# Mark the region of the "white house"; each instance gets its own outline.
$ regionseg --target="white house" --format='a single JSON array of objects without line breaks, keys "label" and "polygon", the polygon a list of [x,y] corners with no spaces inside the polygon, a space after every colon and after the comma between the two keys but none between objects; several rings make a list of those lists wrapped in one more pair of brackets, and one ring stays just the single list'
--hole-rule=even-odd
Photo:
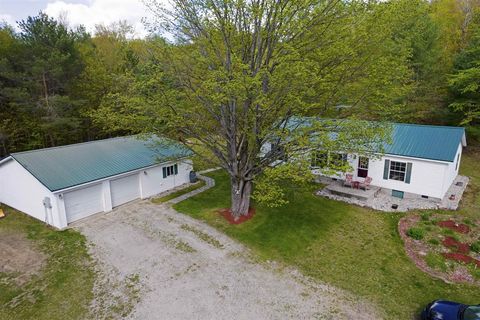
[{"label": "white house", "polygon": [[[347,161],[352,169],[349,173],[353,174],[353,180],[362,181],[367,176],[372,178],[371,185],[390,190],[392,196],[403,198],[420,197],[425,198],[442,199],[458,174],[463,149],[466,145],[466,138],[464,128],[459,127],[437,126],[409,124],[393,124],[392,142],[385,145],[384,154],[371,159],[353,154],[344,154],[338,153],[326,155],[320,151],[312,156],[312,170],[315,174],[322,175],[322,167],[330,161]],[[345,173],[340,173],[329,176],[333,178],[345,179]]]},{"label": "white house", "polygon": [[0,202],[23,212],[60,229],[66,228],[69,223],[99,212],[107,212],[120,205],[138,198],[146,198],[189,182],[189,174],[192,169],[192,162],[187,158],[193,153],[177,143],[162,138],[154,137],[143,139],[135,137],[121,137],[109,139],[44,149],[15,153],[0,161]]}]

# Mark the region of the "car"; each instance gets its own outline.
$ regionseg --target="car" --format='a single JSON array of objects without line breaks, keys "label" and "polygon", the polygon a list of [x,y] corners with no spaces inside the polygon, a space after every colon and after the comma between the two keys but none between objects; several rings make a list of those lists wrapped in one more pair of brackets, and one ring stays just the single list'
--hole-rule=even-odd
[{"label": "car", "polygon": [[435,300],[427,305],[425,309],[423,310],[421,319],[424,320],[480,320],[480,305],[467,305],[455,302],[443,300]]}]

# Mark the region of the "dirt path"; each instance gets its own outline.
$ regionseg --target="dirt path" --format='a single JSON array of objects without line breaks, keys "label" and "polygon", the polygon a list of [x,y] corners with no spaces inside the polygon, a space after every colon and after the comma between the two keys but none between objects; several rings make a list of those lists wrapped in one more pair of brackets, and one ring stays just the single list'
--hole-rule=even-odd
[{"label": "dirt path", "polygon": [[108,317],[138,319],[334,319],[379,319],[378,313],[370,304],[348,295],[332,287],[316,283],[291,270],[282,270],[272,265],[255,262],[246,248],[205,224],[177,212],[167,205],[154,205],[147,201],[139,201],[119,208],[110,213],[98,215],[79,222],[73,226],[86,235],[92,245],[90,250],[100,265],[99,272],[103,274],[95,289],[96,298],[92,306],[92,312],[98,318]]}]

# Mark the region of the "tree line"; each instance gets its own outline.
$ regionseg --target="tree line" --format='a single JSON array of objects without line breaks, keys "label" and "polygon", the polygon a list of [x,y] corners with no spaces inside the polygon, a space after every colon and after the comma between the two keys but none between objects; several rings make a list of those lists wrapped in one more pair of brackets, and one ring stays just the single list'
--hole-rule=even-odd
[{"label": "tree line", "polygon": [[[18,28],[4,24],[0,27],[0,157],[12,152],[78,142],[134,132],[140,129],[112,120],[109,124],[104,111],[131,112],[131,108],[142,108],[144,103],[154,104],[165,103],[165,91],[158,87],[173,85],[166,77],[165,71],[168,57],[160,51],[166,46],[182,46],[177,43],[169,44],[159,36],[152,36],[145,39],[130,39],[131,27],[121,22],[107,27],[98,26],[94,35],[89,34],[81,27],[73,29],[64,23],[41,13],[18,23]],[[480,71],[480,36],[479,1],[467,0],[437,0],[432,2],[417,0],[395,0],[371,4],[362,14],[349,12],[351,21],[337,18],[349,26],[353,24],[359,26],[356,38],[345,37],[339,26],[332,25],[330,32],[338,38],[320,47],[316,59],[324,59],[323,55],[337,55],[339,59],[351,59],[346,51],[355,49],[350,41],[363,42],[358,45],[354,63],[368,63],[368,57],[380,57],[378,64],[360,72],[371,72],[369,77],[362,75],[346,89],[350,92],[337,93],[327,101],[315,101],[318,108],[335,105],[347,115],[354,114],[361,118],[379,118],[396,121],[471,126],[472,135],[480,135],[475,129],[480,116],[479,97]],[[332,67],[315,75],[318,81],[326,81],[333,73],[341,71]],[[359,104],[368,106],[360,114],[355,107]],[[178,54],[185,49],[179,47]]]}]

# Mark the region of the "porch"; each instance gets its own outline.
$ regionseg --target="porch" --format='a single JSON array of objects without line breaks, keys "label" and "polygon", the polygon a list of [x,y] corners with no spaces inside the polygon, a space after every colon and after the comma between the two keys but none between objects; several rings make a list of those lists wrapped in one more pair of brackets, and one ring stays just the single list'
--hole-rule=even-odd
[{"label": "porch", "polygon": [[341,201],[360,206],[388,212],[403,212],[418,209],[439,209],[456,210],[469,181],[468,177],[462,176],[457,176],[442,200],[433,198],[427,199],[415,194],[410,194],[402,199],[392,196],[392,190],[371,185],[368,190],[357,189],[343,186],[343,180],[330,178],[321,176],[317,176],[317,182],[325,186],[315,193],[316,195],[339,201]]},{"label": "porch", "polygon": [[380,187],[373,186],[369,186],[366,190],[358,188],[349,187],[343,185],[343,181],[339,180],[333,180],[325,187],[326,191],[334,195],[346,198],[350,198],[357,199],[362,201],[366,201],[376,196],[380,190]]}]

